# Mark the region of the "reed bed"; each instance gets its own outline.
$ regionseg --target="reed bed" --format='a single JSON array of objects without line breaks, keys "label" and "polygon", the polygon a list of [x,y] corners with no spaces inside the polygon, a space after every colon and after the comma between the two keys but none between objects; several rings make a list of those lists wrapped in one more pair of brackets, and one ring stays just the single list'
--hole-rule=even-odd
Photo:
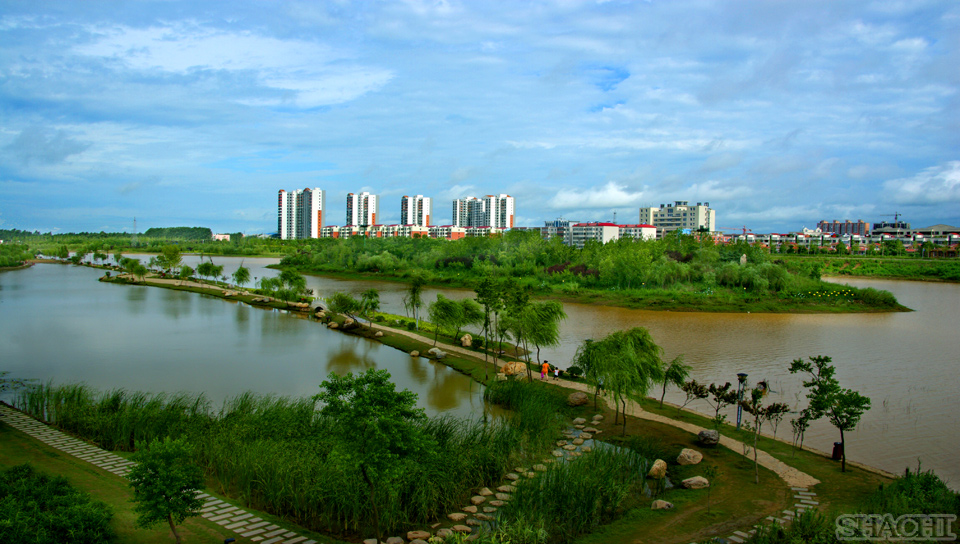
[{"label": "reed bed", "polygon": [[534,479],[520,482],[512,500],[500,512],[500,520],[535,528],[545,528],[549,535],[549,542],[570,542],[578,536],[590,532],[601,525],[609,522],[622,512],[630,496],[637,496],[642,490],[644,476],[648,462],[635,452],[621,448],[605,447],[571,461],[551,464],[548,470]]},{"label": "reed bed", "polygon": [[[337,446],[331,422],[319,416],[315,400],[244,393],[225,401],[220,411],[213,411],[204,395],[154,394],[116,390],[101,393],[81,384],[57,386],[49,383],[23,393],[16,402],[18,409],[110,450],[131,451],[141,442],[168,437],[185,437],[194,446],[196,461],[219,490],[251,507],[283,517],[309,529],[350,538],[368,533],[371,516],[369,488],[354,463]],[[437,447],[416,457],[405,458],[396,469],[378,482],[374,499],[379,508],[382,528],[390,532],[400,532],[432,523],[465,504],[475,488],[495,485],[509,468],[544,454],[562,425],[563,397],[544,393],[545,388],[529,384],[490,387],[516,411],[512,416],[487,421],[440,417],[426,420],[423,430],[435,441]]]}]

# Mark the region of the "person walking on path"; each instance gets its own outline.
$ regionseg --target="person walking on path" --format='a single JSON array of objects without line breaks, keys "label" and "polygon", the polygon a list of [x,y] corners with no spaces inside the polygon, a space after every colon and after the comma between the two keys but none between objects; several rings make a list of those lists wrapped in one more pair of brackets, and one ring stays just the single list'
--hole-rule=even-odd
[{"label": "person walking on path", "polygon": [[549,373],[550,366],[548,362],[548,361],[545,360],[542,365],[541,368],[541,380],[545,380],[546,375]]}]

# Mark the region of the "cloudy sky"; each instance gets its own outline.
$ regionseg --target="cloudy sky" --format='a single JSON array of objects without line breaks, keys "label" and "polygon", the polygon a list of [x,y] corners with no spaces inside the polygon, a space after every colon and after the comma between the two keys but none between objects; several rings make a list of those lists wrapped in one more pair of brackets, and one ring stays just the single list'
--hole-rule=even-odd
[{"label": "cloudy sky", "polygon": [[536,226],[553,219],[637,221],[638,208],[681,200],[711,202],[721,227],[747,226],[758,232],[797,230],[823,219],[879,221],[896,211],[916,227],[937,223],[960,225],[960,7],[956,0],[800,1],[582,1],[196,2],[0,1],[0,227],[61,231],[126,231],[154,226],[207,226],[217,231],[276,232],[276,192],[316,186],[327,190],[328,224],[343,224],[345,193],[366,190],[380,195],[383,222],[398,222],[402,194],[433,196],[435,221],[449,222],[452,198],[498,193],[516,196],[518,226]]}]

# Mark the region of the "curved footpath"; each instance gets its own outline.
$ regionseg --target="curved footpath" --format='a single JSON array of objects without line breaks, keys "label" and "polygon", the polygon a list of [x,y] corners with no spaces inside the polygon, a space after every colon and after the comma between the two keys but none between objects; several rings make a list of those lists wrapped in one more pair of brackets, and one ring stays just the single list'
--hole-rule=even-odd
[{"label": "curved footpath", "polygon": [[[821,483],[818,479],[780,461],[771,455],[761,450],[757,450],[757,460],[760,465],[776,473],[789,487],[808,488]],[[703,428],[693,424],[679,421],[663,416],[645,411],[638,403],[628,399],[627,406],[627,413],[632,416],[673,426],[695,434],[699,433]],[[432,343],[432,340],[409,331],[380,326],[374,323],[373,328],[389,333],[402,335],[426,343]],[[476,359],[478,352],[453,345],[438,343],[437,347],[444,351]],[[588,384],[561,379],[550,381],[568,389],[580,391],[592,394],[593,392]],[[720,444],[735,452],[747,456],[744,452],[743,443],[737,440],[721,435]],[[502,366],[506,362],[500,362],[497,367]]]}]

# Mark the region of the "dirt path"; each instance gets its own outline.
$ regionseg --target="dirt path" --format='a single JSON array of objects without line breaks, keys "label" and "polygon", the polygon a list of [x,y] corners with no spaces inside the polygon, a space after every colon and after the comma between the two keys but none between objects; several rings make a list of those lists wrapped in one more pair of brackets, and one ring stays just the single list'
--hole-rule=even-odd
[{"label": "dirt path", "polygon": [[[760,465],[774,472],[790,487],[809,488],[819,483],[818,479],[780,461],[771,455],[761,450],[757,450],[757,460]],[[705,429],[693,424],[679,421],[657,414],[645,411],[640,405],[633,401],[627,401],[627,413],[632,416],[669,425],[696,434]],[[410,331],[406,331],[380,326],[374,323],[373,328],[389,333],[402,335],[432,345],[433,340]],[[721,435],[720,444],[734,452],[752,458],[752,446],[748,456],[744,454],[744,445],[740,441]],[[560,379],[552,382],[562,387],[593,394],[593,390],[589,384]],[[444,351],[472,358],[477,358],[477,352],[460,347],[438,342],[437,347]],[[506,361],[499,360],[498,367],[502,366]],[[604,401],[610,401],[605,396]]]}]

